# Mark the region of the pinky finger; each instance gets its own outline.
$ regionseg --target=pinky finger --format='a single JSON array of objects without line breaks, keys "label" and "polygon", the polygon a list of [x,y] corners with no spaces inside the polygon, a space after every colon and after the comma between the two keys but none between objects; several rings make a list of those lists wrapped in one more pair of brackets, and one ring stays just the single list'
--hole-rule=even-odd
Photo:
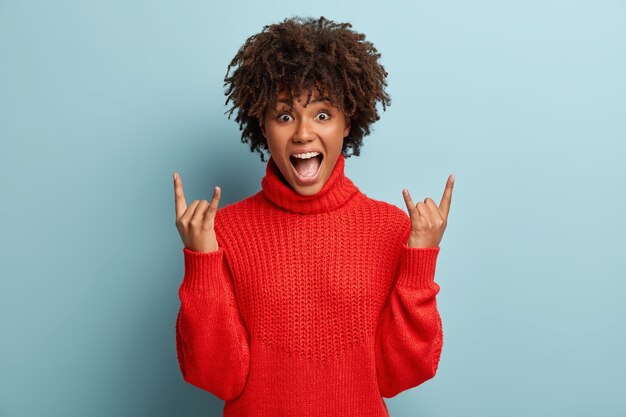
[{"label": "pinky finger", "polygon": [[216,209],[218,209],[217,208],[221,194],[221,189],[219,186],[215,186],[214,188],[214,192],[211,204],[212,207],[214,205]]},{"label": "pinky finger", "polygon": [[206,218],[209,219],[209,217],[213,216],[216,211],[217,211],[220,198],[221,194],[221,189],[219,186],[215,186],[212,199],[205,214]]},{"label": "pinky finger", "polygon": [[402,190],[403,197],[409,213],[409,216],[415,209],[415,205],[410,195],[409,190],[405,188],[405,189]]}]

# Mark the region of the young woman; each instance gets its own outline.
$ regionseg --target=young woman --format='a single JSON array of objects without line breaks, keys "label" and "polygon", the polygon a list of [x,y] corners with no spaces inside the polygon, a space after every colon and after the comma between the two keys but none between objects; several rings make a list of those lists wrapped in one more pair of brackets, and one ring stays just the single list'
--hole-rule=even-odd
[{"label": "young woman", "polygon": [[379,119],[375,104],[390,105],[390,99],[384,90],[386,73],[373,45],[347,23],[339,24],[324,18],[293,18],[268,26],[245,42],[228,67],[226,80],[228,101],[233,101],[244,142],[249,143],[251,151],[271,153],[259,193],[217,210],[221,191],[216,185],[212,201],[196,200],[187,206],[180,177],[174,173],[176,224],[183,242],[185,272],[179,291],[181,305],[176,324],[177,355],[184,380],[225,400],[224,416],[286,417],[291,416],[389,416],[383,397],[392,397],[435,376],[443,344],[442,322],[435,302],[440,286],[434,281],[436,262],[449,211],[454,178],[450,175],[439,207],[430,197],[414,205],[406,188],[403,193],[409,215],[390,203],[369,198],[343,173],[349,148],[356,157],[371,124]]}]

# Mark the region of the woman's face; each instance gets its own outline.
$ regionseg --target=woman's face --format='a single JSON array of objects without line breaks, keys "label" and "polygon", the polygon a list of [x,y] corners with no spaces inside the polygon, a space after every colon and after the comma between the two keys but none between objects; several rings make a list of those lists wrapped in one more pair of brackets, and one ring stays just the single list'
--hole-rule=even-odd
[{"label": "woman's face", "polygon": [[[278,104],[276,112],[270,105],[266,110],[263,118],[260,122],[261,129],[267,141],[271,156],[285,178],[295,191],[302,195],[312,195],[319,192],[330,176],[342,149],[344,137],[348,136],[350,129],[350,122],[339,109],[333,106],[326,100],[319,100],[319,91],[313,88],[311,100],[305,109],[302,104],[306,102],[307,91],[303,92],[300,97],[300,101],[295,100],[293,110],[289,111],[288,94],[285,90],[278,94]],[[320,155],[307,159],[297,159],[293,154],[301,154],[307,152],[316,152]]]}]

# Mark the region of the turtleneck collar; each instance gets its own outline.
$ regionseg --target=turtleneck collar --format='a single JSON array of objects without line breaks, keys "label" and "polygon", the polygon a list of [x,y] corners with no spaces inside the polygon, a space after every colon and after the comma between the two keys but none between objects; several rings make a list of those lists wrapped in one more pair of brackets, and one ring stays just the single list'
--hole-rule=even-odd
[{"label": "turtleneck collar", "polygon": [[275,204],[286,210],[304,214],[328,212],[340,207],[359,191],[358,187],[344,174],[345,160],[344,154],[340,154],[329,178],[318,193],[308,196],[302,195],[295,191],[283,176],[283,175],[271,156],[266,166],[266,173],[261,182],[263,194]]}]

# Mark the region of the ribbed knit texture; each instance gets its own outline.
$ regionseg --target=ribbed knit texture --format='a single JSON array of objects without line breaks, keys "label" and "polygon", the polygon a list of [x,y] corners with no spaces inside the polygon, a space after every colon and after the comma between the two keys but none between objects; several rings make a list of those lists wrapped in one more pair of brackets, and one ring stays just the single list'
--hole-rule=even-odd
[{"label": "ribbed knit texture", "polygon": [[245,199],[218,209],[214,222],[219,249],[210,253],[200,253],[183,248],[185,272],[179,291],[181,305],[176,323],[176,345],[179,364],[184,380],[225,400],[224,417],[289,417],[324,416],[389,417],[383,397],[389,398],[429,380],[436,374],[443,343],[442,323],[435,300],[440,287],[434,280],[439,247],[411,248],[406,245],[410,231],[410,219],[407,213],[394,205],[370,198],[361,192],[344,173],[345,159],[341,154],[329,179],[318,193],[312,196],[302,196],[289,186],[272,159],[268,161],[259,192]]}]

